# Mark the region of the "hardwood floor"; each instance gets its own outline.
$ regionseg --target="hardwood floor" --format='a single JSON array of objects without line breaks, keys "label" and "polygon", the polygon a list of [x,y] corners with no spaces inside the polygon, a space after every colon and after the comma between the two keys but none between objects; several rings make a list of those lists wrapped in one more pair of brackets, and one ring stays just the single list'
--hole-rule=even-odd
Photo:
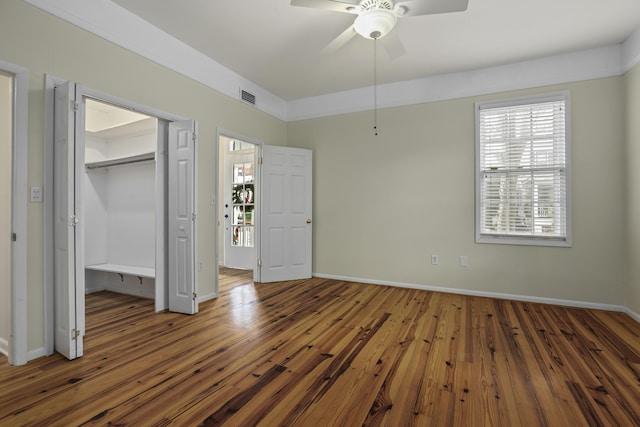
[{"label": "hardwood floor", "polygon": [[640,325],[625,314],[386,287],[315,278],[309,280],[271,284],[252,284],[250,272],[226,271],[220,280],[221,298],[201,304],[196,316],[153,312],[152,301],[110,293],[87,295],[87,326],[84,357],[70,362],[57,355],[36,360],[22,367],[0,366],[0,425],[70,426],[75,425],[163,426],[167,425],[302,426],[640,426]]}]

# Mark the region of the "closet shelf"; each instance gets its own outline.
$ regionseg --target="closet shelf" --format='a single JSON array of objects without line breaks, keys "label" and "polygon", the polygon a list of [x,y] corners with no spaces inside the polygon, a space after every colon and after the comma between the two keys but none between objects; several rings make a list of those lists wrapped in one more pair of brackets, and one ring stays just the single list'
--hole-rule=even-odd
[{"label": "closet shelf", "polygon": [[127,164],[136,163],[152,160],[155,160],[155,152],[149,152],[125,157],[106,160],[101,161],[89,162],[85,164],[87,169],[94,169],[107,167]]},{"label": "closet shelf", "polygon": [[108,272],[116,273],[122,275],[124,274],[129,275],[136,276],[140,278],[155,278],[155,270],[154,268],[114,264],[105,263],[103,264],[86,265],[85,269]]}]

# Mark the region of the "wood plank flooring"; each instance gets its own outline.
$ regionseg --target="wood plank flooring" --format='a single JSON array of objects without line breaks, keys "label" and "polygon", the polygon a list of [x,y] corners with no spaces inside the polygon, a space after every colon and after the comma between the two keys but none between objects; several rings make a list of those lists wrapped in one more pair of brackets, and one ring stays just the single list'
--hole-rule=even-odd
[{"label": "wood plank flooring", "polygon": [[105,292],[87,296],[87,326],[84,357],[70,362],[57,355],[37,360],[19,368],[0,364],[0,426],[36,425],[41,426],[102,425],[135,426],[472,426],[640,426],[640,325],[625,314],[387,287],[316,278],[308,280],[270,284],[253,284],[250,273],[225,269],[221,278],[219,299],[201,304],[199,313],[193,316],[153,312],[153,301]]}]

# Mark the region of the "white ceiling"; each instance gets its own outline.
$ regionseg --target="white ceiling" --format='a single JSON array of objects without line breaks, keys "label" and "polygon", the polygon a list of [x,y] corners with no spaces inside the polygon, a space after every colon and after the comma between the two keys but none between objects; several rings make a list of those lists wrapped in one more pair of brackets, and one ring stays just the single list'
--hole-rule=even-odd
[{"label": "white ceiling", "polygon": [[[133,13],[282,99],[289,101],[373,85],[373,42],[357,36],[337,52],[327,53],[321,50],[354,21],[351,14],[291,6],[289,0],[230,0],[224,1],[202,0],[177,1],[173,0],[111,0]],[[467,11],[456,13],[402,18],[395,28],[408,53],[391,61],[380,45],[377,56],[377,83],[383,84],[487,67],[621,43],[640,27],[640,0],[470,0]]]},{"label": "white ceiling", "polygon": [[[107,138],[106,132],[112,130],[134,123],[147,123],[146,128],[155,127],[155,120],[149,116],[127,109],[119,107],[88,98],[85,101],[86,110],[85,121],[85,131],[95,133],[104,132],[103,137]],[[131,126],[128,132],[132,133]]]}]

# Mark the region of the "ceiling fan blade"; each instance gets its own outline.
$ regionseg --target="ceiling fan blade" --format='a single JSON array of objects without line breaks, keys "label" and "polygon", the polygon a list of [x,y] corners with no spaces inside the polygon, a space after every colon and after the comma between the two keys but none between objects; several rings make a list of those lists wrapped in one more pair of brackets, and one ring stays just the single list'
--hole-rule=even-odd
[{"label": "ceiling fan blade", "polygon": [[443,13],[458,12],[466,10],[468,6],[468,0],[408,0],[397,2],[395,8],[405,8],[406,12],[402,16],[413,16],[435,14]]},{"label": "ceiling fan blade", "polygon": [[357,34],[352,24],[343,32],[338,36],[323,49],[323,53],[332,53],[336,51],[342,47],[348,42]]},{"label": "ceiling fan blade", "polygon": [[392,31],[380,39],[380,43],[382,44],[388,55],[392,60],[404,55],[406,51],[397,31]]},{"label": "ceiling fan blade", "polygon": [[306,7],[350,13],[356,13],[355,8],[359,2],[358,0],[291,0],[291,5],[294,6]]}]

